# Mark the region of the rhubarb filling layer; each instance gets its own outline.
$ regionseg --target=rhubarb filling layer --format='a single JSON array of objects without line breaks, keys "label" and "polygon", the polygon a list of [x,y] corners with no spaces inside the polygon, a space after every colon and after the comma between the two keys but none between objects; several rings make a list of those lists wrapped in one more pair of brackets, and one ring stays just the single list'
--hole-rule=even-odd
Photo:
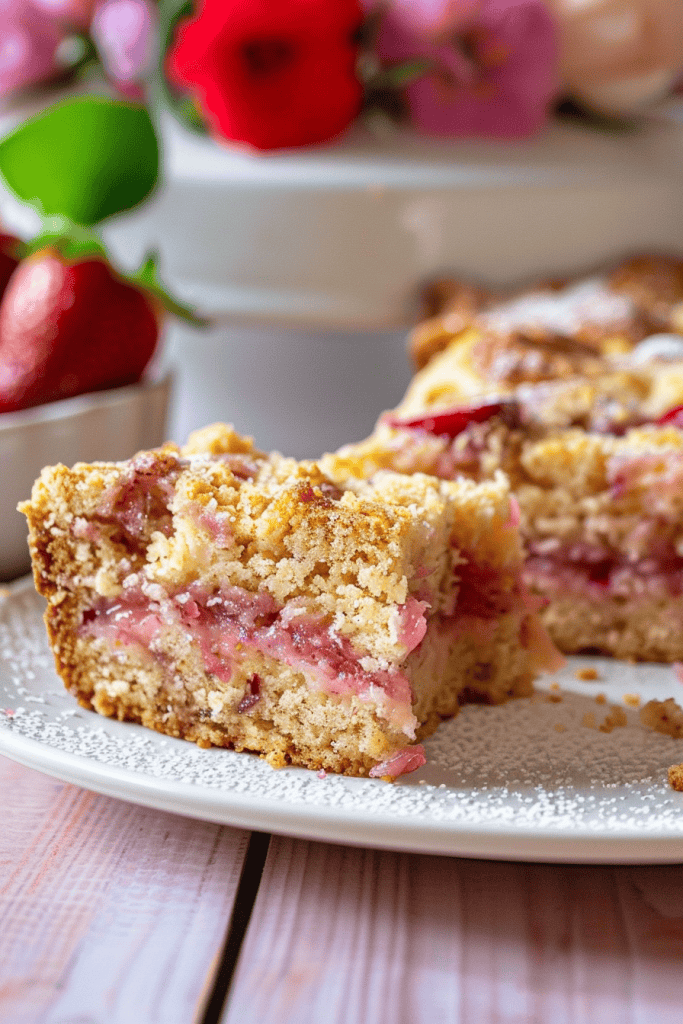
[{"label": "rhubarb filling layer", "polygon": [[[237,710],[245,713],[258,704],[262,679],[252,677],[245,664],[253,652],[302,674],[310,688],[335,696],[352,696],[375,703],[379,715],[412,740],[418,723],[413,711],[414,698],[406,664],[410,654],[419,650],[427,632],[427,603],[412,597],[396,609],[397,634],[404,653],[401,662],[378,664],[369,652],[356,649],[349,638],[340,634],[323,617],[316,616],[295,599],[280,608],[271,596],[231,586],[212,591],[198,583],[171,594],[158,584],[128,586],[117,598],[101,598],[82,615],[81,637],[105,641],[114,652],[132,645],[156,659],[164,672],[169,672],[168,653],[175,637],[182,633],[199,653],[204,671],[225,682],[248,686]],[[511,612],[519,615],[520,642],[524,648],[535,646],[533,638],[525,634],[526,615],[520,594],[500,594],[492,572],[470,566],[461,584],[461,599],[455,613],[429,617],[430,643],[443,648],[445,658],[453,642],[464,633],[471,635],[480,647],[494,642],[498,616]]]},{"label": "rhubarb filling layer", "polygon": [[527,560],[524,570],[524,581],[530,589],[551,598],[570,593],[590,600],[601,601],[612,599],[634,602],[640,599],[653,600],[677,598],[683,596],[683,559],[677,556],[669,558],[645,558],[631,562],[622,557],[605,557],[591,561],[567,561],[559,557],[531,555]]},{"label": "rhubarb filling layer", "polygon": [[[324,619],[314,616],[294,600],[280,609],[270,595],[229,586],[212,592],[198,584],[169,595],[157,584],[126,589],[117,599],[102,598],[82,616],[81,636],[105,640],[113,647],[134,645],[160,658],[167,633],[180,630],[190,638],[200,652],[205,671],[228,683],[239,673],[241,664],[251,652],[257,652],[303,674],[311,687],[333,695],[351,695],[377,703],[379,713],[412,739],[417,723],[412,712],[412,694],[409,679],[399,667],[363,668],[369,652],[358,652],[348,638],[337,633]],[[421,642],[426,630],[425,605],[413,599],[398,608],[399,635],[406,647],[406,655]]]}]

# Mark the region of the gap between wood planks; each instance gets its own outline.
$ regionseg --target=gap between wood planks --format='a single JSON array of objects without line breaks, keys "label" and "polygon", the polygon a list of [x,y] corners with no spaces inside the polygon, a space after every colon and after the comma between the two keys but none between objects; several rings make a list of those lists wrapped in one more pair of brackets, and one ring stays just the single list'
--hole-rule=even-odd
[{"label": "gap between wood planks", "polygon": [[221,1019],[244,938],[248,927],[267,857],[271,836],[265,833],[253,832],[250,837],[241,873],[233,908],[212,990],[208,998],[203,1012],[197,1019],[196,1024],[220,1024]]}]

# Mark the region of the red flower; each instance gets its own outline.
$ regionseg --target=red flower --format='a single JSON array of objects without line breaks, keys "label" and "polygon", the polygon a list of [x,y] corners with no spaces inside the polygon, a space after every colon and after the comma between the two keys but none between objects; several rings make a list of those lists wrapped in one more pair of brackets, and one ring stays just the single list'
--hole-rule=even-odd
[{"label": "red flower", "polygon": [[174,84],[191,88],[211,129],[222,138],[244,142],[259,149],[294,147],[326,141],[342,131],[359,112],[363,91],[355,73],[358,45],[355,37],[363,16],[359,0],[199,0],[195,16],[179,25],[175,41],[167,57],[167,73]]}]

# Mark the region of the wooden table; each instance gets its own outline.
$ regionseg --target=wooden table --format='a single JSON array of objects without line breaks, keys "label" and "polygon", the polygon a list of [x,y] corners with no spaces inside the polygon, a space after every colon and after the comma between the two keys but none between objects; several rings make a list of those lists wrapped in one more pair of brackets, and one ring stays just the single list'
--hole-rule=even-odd
[{"label": "wooden table", "polygon": [[485,862],[347,848],[242,831],[151,810],[82,790],[0,758],[0,1023],[9,1024],[456,1024],[680,1024],[683,1019],[683,868],[678,866],[596,867]]}]

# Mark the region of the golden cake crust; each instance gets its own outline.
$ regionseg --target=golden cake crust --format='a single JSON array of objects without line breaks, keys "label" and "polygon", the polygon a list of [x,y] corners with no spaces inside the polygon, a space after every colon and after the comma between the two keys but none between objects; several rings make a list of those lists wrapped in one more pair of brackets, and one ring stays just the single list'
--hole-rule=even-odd
[{"label": "golden cake crust", "polygon": [[668,780],[672,789],[679,792],[683,792],[683,764],[669,766],[668,773]]}]

